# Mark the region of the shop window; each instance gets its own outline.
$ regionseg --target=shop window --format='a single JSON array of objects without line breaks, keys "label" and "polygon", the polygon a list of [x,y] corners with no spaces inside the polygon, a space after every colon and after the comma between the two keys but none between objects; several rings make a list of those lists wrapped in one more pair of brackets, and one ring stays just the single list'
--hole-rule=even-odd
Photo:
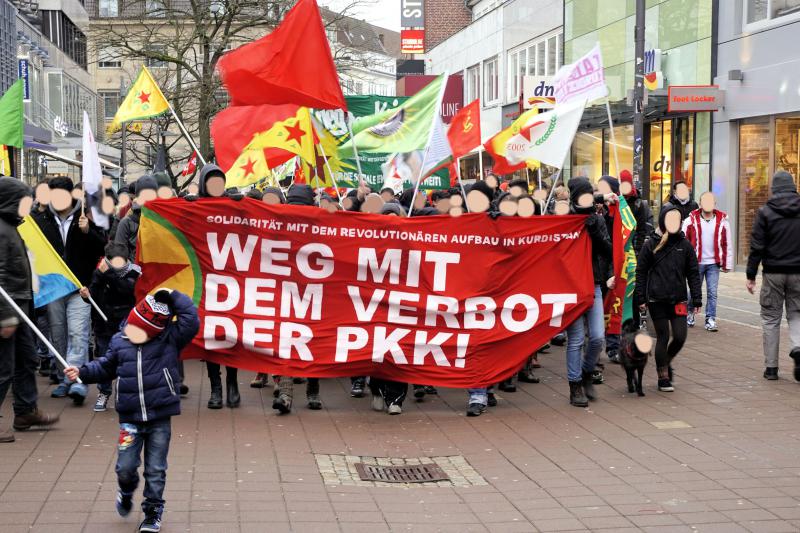
[{"label": "shop window", "polygon": [[792,19],[800,19],[800,0],[744,0],[745,14],[745,29],[750,30],[768,25],[773,21],[782,23]]},{"label": "shop window", "polygon": [[655,213],[657,213],[664,200],[668,198],[671,192],[672,180],[672,121],[650,123],[650,140],[649,167],[648,171],[650,182],[649,202]]},{"label": "shop window", "polygon": [[602,130],[591,130],[593,131],[578,132],[573,143],[571,172],[573,177],[584,176],[595,182],[602,175],[603,149],[603,134]]},{"label": "shop window", "polygon": [[466,69],[465,100],[467,102],[471,102],[476,99],[480,98],[480,65],[476,65]]},{"label": "shop window", "polygon": [[737,264],[745,264],[749,253],[750,237],[754,220],[759,209],[767,201],[769,194],[769,179],[770,127],[768,122],[761,123],[744,123],[739,126],[739,166],[738,189],[738,243]]},{"label": "shop window", "polygon": [[775,170],[784,170],[790,173],[797,183],[800,175],[800,118],[777,118],[775,121],[775,162],[774,166]]},{"label": "shop window", "polygon": [[[604,159],[607,163],[608,170],[606,174],[616,177],[618,177],[622,169],[632,170],[633,164],[633,125],[626,125],[614,127],[614,139],[610,134],[610,129],[604,129],[605,145],[605,150]],[[617,140],[616,141],[617,156],[619,160],[619,168],[617,168],[615,159],[613,139]],[[590,179],[594,180],[598,179],[600,175],[590,176]]]}]

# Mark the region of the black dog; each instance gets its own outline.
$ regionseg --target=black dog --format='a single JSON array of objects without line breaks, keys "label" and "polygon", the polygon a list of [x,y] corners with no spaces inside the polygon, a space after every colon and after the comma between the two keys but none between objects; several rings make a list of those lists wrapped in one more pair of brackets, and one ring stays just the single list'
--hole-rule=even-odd
[{"label": "black dog", "polygon": [[620,345],[620,356],[621,362],[625,369],[629,394],[635,392],[641,397],[645,396],[643,389],[643,375],[653,343],[651,338],[647,333],[643,321],[638,327],[633,320],[628,320],[623,324]]}]

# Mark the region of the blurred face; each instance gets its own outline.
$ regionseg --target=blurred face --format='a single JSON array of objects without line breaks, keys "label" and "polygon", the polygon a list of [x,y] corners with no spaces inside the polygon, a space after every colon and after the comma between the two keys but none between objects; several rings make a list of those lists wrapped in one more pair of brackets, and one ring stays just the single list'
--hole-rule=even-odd
[{"label": "blurred face", "polygon": [[118,269],[124,268],[128,263],[128,259],[120,256],[116,256],[109,259],[109,263],[113,268]]},{"label": "blurred face", "polygon": [[569,202],[566,200],[559,200],[555,202],[554,211],[555,215],[568,215],[570,210],[569,206]]},{"label": "blurred face", "polygon": [[193,182],[194,183],[190,183],[187,187],[187,193],[191,195],[196,196],[199,192],[199,188],[198,184]]},{"label": "blurred face", "polygon": [[473,213],[478,213],[487,211],[490,206],[490,201],[484,194],[476,190],[472,190],[467,195],[466,201],[470,212]]},{"label": "blurred face", "polygon": [[518,216],[526,218],[534,215],[535,211],[535,207],[534,200],[526,196],[527,197],[520,198],[518,202],[518,207],[517,214]]},{"label": "blurred face", "polygon": [[578,197],[577,202],[577,206],[581,208],[586,208],[594,206],[594,198],[593,194],[589,193],[584,193]]},{"label": "blurred face", "polygon": [[393,192],[389,190],[385,190],[380,193],[380,195],[384,201],[384,202],[388,202],[392,200],[394,196]]},{"label": "blurred face", "polygon": [[128,338],[132,344],[143,344],[147,342],[149,338],[146,332],[140,328],[136,326],[132,325],[126,325],[123,332]]},{"label": "blurred face", "polygon": [[629,196],[632,192],[633,188],[631,184],[627,182],[622,182],[620,185],[620,191],[623,196]]},{"label": "blurred face", "polygon": [[547,197],[547,191],[543,189],[536,189],[533,194],[533,198],[540,201],[546,201]]},{"label": "blurred face", "polygon": [[111,179],[107,177],[103,177],[101,181],[101,187],[104,189],[109,189],[112,187],[112,183]]},{"label": "blurred face", "polygon": [[384,204],[384,202],[380,195],[374,193],[370,193],[363,202],[361,206],[361,211],[367,213],[371,213],[375,214],[380,212],[381,209]]},{"label": "blurred face", "polygon": [[704,193],[701,196],[700,201],[700,205],[702,209],[705,213],[712,213],[716,206],[716,202],[715,197],[713,193],[709,191]]},{"label": "blurred face", "polygon": [[526,191],[520,186],[519,185],[515,185],[509,189],[509,193],[514,197],[519,197],[523,195]]},{"label": "blurred face", "polygon": [[272,192],[268,192],[263,195],[262,200],[265,203],[269,205],[275,205],[281,203],[280,199],[278,195]]},{"label": "blurred face", "polygon": [[499,205],[499,211],[505,216],[513,216],[517,214],[518,206],[516,201],[510,198],[503,200]]},{"label": "blurred face", "polygon": [[109,215],[113,214],[115,206],[114,199],[109,196],[104,196],[101,202],[101,210],[105,215]]},{"label": "blurred face", "polygon": [[119,195],[119,207],[122,208],[126,207],[130,202],[130,195],[127,193],[123,193]]},{"label": "blurred face", "polygon": [[158,188],[157,193],[157,197],[161,199],[165,199],[172,198],[174,195],[172,188],[166,186],[162,186]]},{"label": "blurred face", "polygon": [[597,185],[597,191],[600,193],[604,195],[612,192],[610,185],[607,182],[603,181],[599,181]]},{"label": "blurred face", "polygon": [[206,190],[207,194],[211,197],[219,197],[223,196],[225,189],[225,179],[221,176],[216,175],[209,178],[206,182]]},{"label": "blurred face", "polygon": [[487,185],[495,190],[499,185],[497,177],[491,174],[487,176],[485,180]]},{"label": "blurred face", "polygon": [[150,189],[145,189],[137,194],[136,201],[139,206],[144,206],[148,202],[157,199],[157,191]]},{"label": "blurred face", "polygon": [[83,201],[85,195],[83,190],[78,188],[74,188],[72,192],[72,196],[75,200],[82,201]]},{"label": "blurred face", "polygon": [[681,224],[681,213],[677,210],[673,209],[666,214],[665,219],[665,227],[668,233],[672,234],[676,234],[680,230]]},{"label": "blurred face", "polygon": [[678,199],[683,201],[688,200],[690,193],[688,186],[684,183],[679,183],[676,187],[675,191],[675,195]]},{"label": "blurred face", "polygon": [[42,183],[36,186],[35,193],[36,201],[42,205],[47,205],[50,203],[51,195],[51,191],[48,185],[44,183]]},{"label": "blurred face", "polygon": [[414,209],[419,210],[425,207],[427,201],[427,197],[425,191],[418,191],[416,197],[414,201]]},{"label": "blurred face", "polygon": [[33,203],[33,199],[29,196],[24,196],[20,201],[18,207],[18,214],[20,218],[24,218],[30,214]]},{"label": "blurred face", "polygon": [[50,203],[56,211],[63,211],[70,208],[72,206],[73,198],[70,192],[64,189],[52,189],[50,192]]},{"label": "blurred face", "polygon": [[449,212],[451,205],[450,198],[442,198],[436,202],[435,206],[438,211],[443,214]]}]

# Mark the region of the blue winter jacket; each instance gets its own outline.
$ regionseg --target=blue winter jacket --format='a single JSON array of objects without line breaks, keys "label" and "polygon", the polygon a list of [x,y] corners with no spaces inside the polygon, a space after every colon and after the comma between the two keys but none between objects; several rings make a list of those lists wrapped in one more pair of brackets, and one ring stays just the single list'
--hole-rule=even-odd
[{"label": "blue winter jacket", "polygon": [[189,297],[177,291],[172,291],[169,306],[176,318],[160,335],[141,345],[132,344],[121,331],[112,337],[105,355],[81,367],[79,377],[86,383],[102,382],[117,379],[116,408],[121,423],[138,423],[155,421],[180,414],[180,402],[179,389],[181,382],[178,368],[180,351],[189,343],[199,330],[199,321],[196,309]]}]

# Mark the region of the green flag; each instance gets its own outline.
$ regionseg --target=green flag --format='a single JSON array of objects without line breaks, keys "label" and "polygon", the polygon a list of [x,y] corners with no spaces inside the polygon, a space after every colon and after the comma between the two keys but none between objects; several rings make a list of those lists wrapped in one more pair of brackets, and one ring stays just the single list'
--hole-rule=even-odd
[{"label": "green flag", "polygon": [[23,79],[18,79],[6,92],[0,99],[0,145],[12,146],[18,148],[22,148],[23,144],[24,121],[23,114]]},{"label": "green flag", "polygon": [[439,112],[441,90],[446,82],[444,75],[440,75],[419,92],[398,107],[357,120],[353,126],[354,138],[341,146],[338,151],[341,158],[350,158],[354,156],[353,142],[359,152],[370,153],[403,153],[424,149],[428,144],[435,117]]}]

